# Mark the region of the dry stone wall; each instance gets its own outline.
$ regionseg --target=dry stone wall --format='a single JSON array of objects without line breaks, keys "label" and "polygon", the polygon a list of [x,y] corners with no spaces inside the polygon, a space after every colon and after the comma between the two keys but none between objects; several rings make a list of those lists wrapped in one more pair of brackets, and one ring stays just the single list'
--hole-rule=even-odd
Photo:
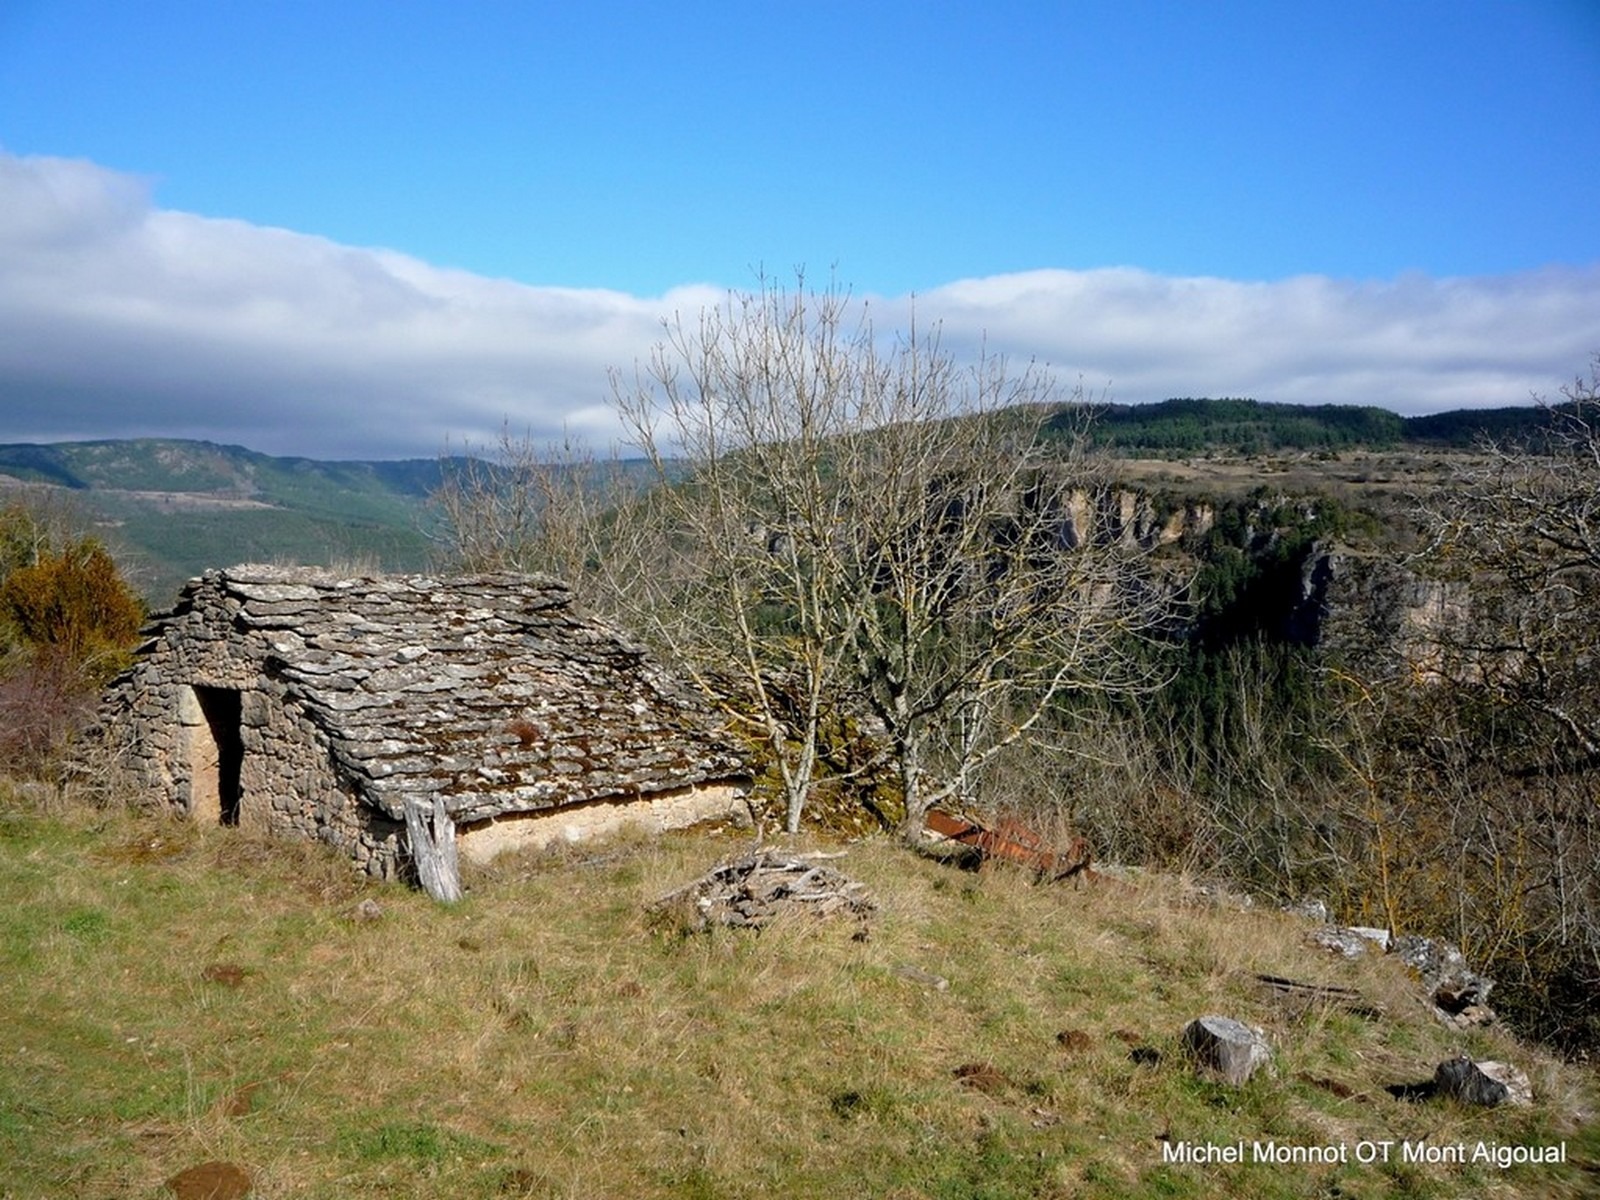
[{"label": "dry stone wall", "polygon": [[[173,611],[153,621],[138,661],[108,691],[99,726],[141,799],[191,813],[331,842],[374,875],[393,875],[402,857],[405,804],[442,799],[455,824],[469,829],[558,810],[634,805],[649,824],[676,823],[674,796],[717,794],[713,785],[734,786],[746,773],[742,756],[704,701],[652,661],[642,646],[575,607],[568,589],[554,579],[516,575],[344,577],[313,569],[245,566],[210,573],[186,586]],[[578,824],[610,826],[591,816]]]}]

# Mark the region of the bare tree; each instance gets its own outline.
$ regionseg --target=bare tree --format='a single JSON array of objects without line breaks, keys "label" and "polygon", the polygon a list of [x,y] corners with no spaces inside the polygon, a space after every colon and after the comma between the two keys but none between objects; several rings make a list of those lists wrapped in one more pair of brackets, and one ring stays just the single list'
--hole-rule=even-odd
[{"label": "bare tree", "polygon": [[1049,376],[986,356],[964,368],[933,332],[880,344],[866,311],[838,289],[807,291],[802,278],[793,291],[765,283],[755,293],[734,295],[691,327],[676,321],[647,368],[616,392],[622,417],[660,475],[662,503],[700,571],[691,602],[657,606],[658,625],[683,656],[737,670],[782,780],[788,828],[796,828],[816,771],[819,728],[832,705],[860,702],[877,718],[904,796],[907,829],[918,830],[928,806],[969,789],[980,768],[1034,727],[1066,692],[1124,690],[1152,684],[1138,645],[1155,631],[1164,610],[1163,594],[1144,578],[1139,547],[1129,539],[1102,536],[1084,516],[1100,483],[1082,453],[1082,436],[1067,436],[1048,454],[1039,434],[1058,408]]},{"label": "bare tree", "polygon": [[867,309],[838,287],[808,288],[802,276],[791,289],[767,281],[689,319],[674,319],[648,361],[611,381],[617,412],[648,468],[651,488],[615,468],[605,473],[573,445],[543,448],[502,435],[496,463],[451,460],[436,500],[452,560],[466,567],[550,570],[573,580],[585,600],[661,645],[763,745],[782,793],[785,825],[795,831],[822,768],[825,730],[847,712],[874,721],[883,754],[854,770],[891,768],[904,797],[907,829],[920,830],[927,807],[956,795],[971,802],[987,764],[1038,726],[1069,692],[1122,693],[1154,684],[1140,645],[1162,622],[1168,593],[1150,584],[1141,549],[1117,524],[1098,520],[1107,482],[1084,452],[1083,429],[1041,436],[1063,410],[1048,374],[985,355],[965,366],[930,332],[880,340]]},{"label": "bare tree", "polygon": [[492,447],[464,446],[460,454],[446,453],[439,459],[441,482],[429,498],[440,522],[434,536],[445,558],[455,568],[468,571],[542,571],[565,576],[582,564],[590,512],[589,477],[594,462],[588,451],[567,439],[546,445],[536,444],[530,436],[514,437],[506,425]]},{"label": "bare tree", "polygon": [[1425,560],[1465,582],[1470,598],[1470,618],[1442,634],[1443,670],[1458,683],[1483,690],[1512,711],[1535,718],[1567,746],[1578,762],[1600,766],[1600,362],[1597,358],[1588,380],[1579,379],[1563,392],[1563,403],[1543,406],[1548,419],[1547,433],[1528,444],[1490,444],[1485,457],[1460,469],[1422,515],[1433,536]]},{"label": "bare tree", "polygon": [[642,573],[631,581],[636,610],[681,661],[735,677],[748,700],[748,719],[771,755],[783,792],[786,828],[796,830],[817,770],[819,733],[828,707],[842,688],[859,601],[851,605],[840,538],[852,496],[833,473],[833,455],[846,438],[863,430],[862,403],[872,359],[870,326],[853,320],[847,296],[835,289],[809,293],[802,284],[794,293],[764,285],[756,293],[731,295],[692,324],[672,321],[649,363],[630,381],[614,376],[614,396],[624,423],[656,471],[659,488],[650,498],[651,514],[667,532],[659,577]]},{"label": "bare tree", "polygon": [[1451,465],[1451,474],[1419,508],[1428,540],[1416,564],[1454,583],[1455,609],[1448,624],[1432,632],[1430,653],[1409,671],[1384,671],[1382,682],[1347,681],[1347,703],[1330,744],[1360,787],[1348,789],[1350,821],[1368,878],[1392,922],[1438,925],[1448,912],[1463,945],[1507,984],[1502,994],[1525,1029],[1577,1047],[1600,1042],[1592,996],[1600,985],[1600,878],[1594,786],[1600,763],[1600,364],[1598,359],[1588,380],[1578,379],[1555,404],[1544,404],[1542,429],[1520,442],[1498,441]]},{"label": "bare tree", "polygon": [[1109,484],[1099,465],[1085,456],[1081,429],[1049,448],[1040,437],[1044,423],[1055,411],[1051,380],[1030,368],[1016,374],[991,357],[960,370],[935,336],[903,342],[886,364],[883,410],[849,474],[857,491],[850,529],[854,587],[863,602],[855,633],[855,684],[884,728],[905,801],[907,832],[919,830],[927,808],[955,797],[971,803],[985,766],[1044,720],[1067,693],[1136,691],[1157,682],[1144,644],[1163,621],[1167,598],[1145,571],[1145,550],[1101,512]]},{"label": "bare tree", "polygon": [[598,458],[588,446],[566,435],[558,441],[538,442],[529,435],[513,436],[507,426],[491,448],[463,447],[460,454],[446,454],[440,458],[441,482],[429,498],[435,520],[429,532],[441,560],[455,570],[542,573],[562,578],[588,606],[623,621],[634,617],[642,563],[651,562],[654,575],[664,551],[652,539],[660,523],[643,519],[650,506],[643,496],[653,482],[653,473],[641,462]]}]

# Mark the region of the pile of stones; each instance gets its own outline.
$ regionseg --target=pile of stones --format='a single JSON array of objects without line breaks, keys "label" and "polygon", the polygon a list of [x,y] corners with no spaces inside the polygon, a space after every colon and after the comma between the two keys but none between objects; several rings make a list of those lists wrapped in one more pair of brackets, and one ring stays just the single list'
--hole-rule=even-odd
[{"label": "pile of stones", "polygon": [[659,913],[678,914],[687,928],[698,931],[715,924],[741,928],[760,928],[789,913],[816,918],[844,916],[865,920],[876,908],[864,885],[841,874],[821,860],[833,855],[791,854],[769,849],[759,850],[711,868],[703,877],[654,901],[650,908]]}]

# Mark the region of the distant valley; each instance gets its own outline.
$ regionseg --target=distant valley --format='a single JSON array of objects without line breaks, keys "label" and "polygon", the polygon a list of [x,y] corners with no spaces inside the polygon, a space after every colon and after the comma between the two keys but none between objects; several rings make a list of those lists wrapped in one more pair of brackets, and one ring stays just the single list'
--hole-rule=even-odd
[{"label": "distant valley", "polygon": [[442,460],[335,462],[267,456],[241,447],[171,439],[0,445],[0,493],[30,488],[47,491],[49,503],[65,507],[111,546],[128,575],[156,608],[166,603],[184,580],[210,567],[246,561],[340,564],[389,570],[421,570],[430,563],[426,499],[441,479]]},{"label": "distant valley", "polygon": [[[243,447],[174,439],[133,439],[42,444],[0,444],[0,494],[36,488],[98,532],[153,607],[164,606],[184,580],[210,567],[248,561],[341,565],[361,570],[425,570],[433,560],[428,499],[451,460],[331,461],[265,455]],[[1410,418],[1372,407],[1287,405],[1230,399],[1173,399],[1155,405],[1095,407],[1089,414],[1065,406],[1051,427],[1064,436],[1090,414],[1093,440],[1127,463],[1128,481],[1172,488],[1232,491],[1253,481],[1290,487],[1402,485],[1418,468],[1418,457],[1469,450],[1482,435],[1513,439],[1536,436],[1546,414],[1536,407],[1468,410]]]}]

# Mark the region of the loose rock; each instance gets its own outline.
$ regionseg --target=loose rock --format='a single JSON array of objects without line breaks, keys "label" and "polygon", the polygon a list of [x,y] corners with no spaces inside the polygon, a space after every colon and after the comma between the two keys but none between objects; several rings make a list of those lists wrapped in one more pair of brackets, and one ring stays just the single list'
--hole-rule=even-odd
[{"label": "loose rock", "polygon": [[1475,1062],[1464,1055],[1439,1064],[1434,1077],[1435,1093],[1467,1104],[1490,1107],[1506,1104],[1527,1106],[1532,1104],[1531,1084],[1524,1073],[1509,1064],[1491,1061]]},{"label": "loose rock", "polygon": [[1311,943],[1325,949],[1336,952],[1352,960],[1357,959],[1374,950],[1381,953],[1389,949],[1390,935],[1387,930],[1369,927],[1326,925],[1310,932],[1307,936]]},{"label": "loose rock", "polygon": [[1271,1049],[1262,1032],[1233,1019],[1209,1014],[1193,1021],[1184,1030],[1182,1043],[1201,1067],[1219,1077],[1225,1082],[1236,1086],[1244,1083],[1262,1066],[1270,1061]]},{"label": "loose rock", "polygon": [[894,968],[895,974],[933,990],[943,992],[949,989],[949,980],[943,977],[908,964],[903,964]]},{"label": "loose rock", "polygon": [[1412,935],[1396,939],[1392,951],[1421,977],[1424,991],[1442,1019],[1458,1027],[1487,1024],[1495,1020],[1495,1014],[1488,1004],[1488,996],[1494,985],[1493,980],[1470,969],[1460,949],[1447,941]]},{"label": "loose rock", "polygon": [[366,898],[356,905],[351,915],[352,919],[358,922],[370,922],[380,920],[385,913],[379,902],[371,898]]},{"label": "loose rock", "polygon": [[1326,904],[1322,900],[1313,898],[1303,898],[1295,903],[1283,906],[1281,911],[1299,917],[1322,924],[1330,923],[1330,914]]}]

